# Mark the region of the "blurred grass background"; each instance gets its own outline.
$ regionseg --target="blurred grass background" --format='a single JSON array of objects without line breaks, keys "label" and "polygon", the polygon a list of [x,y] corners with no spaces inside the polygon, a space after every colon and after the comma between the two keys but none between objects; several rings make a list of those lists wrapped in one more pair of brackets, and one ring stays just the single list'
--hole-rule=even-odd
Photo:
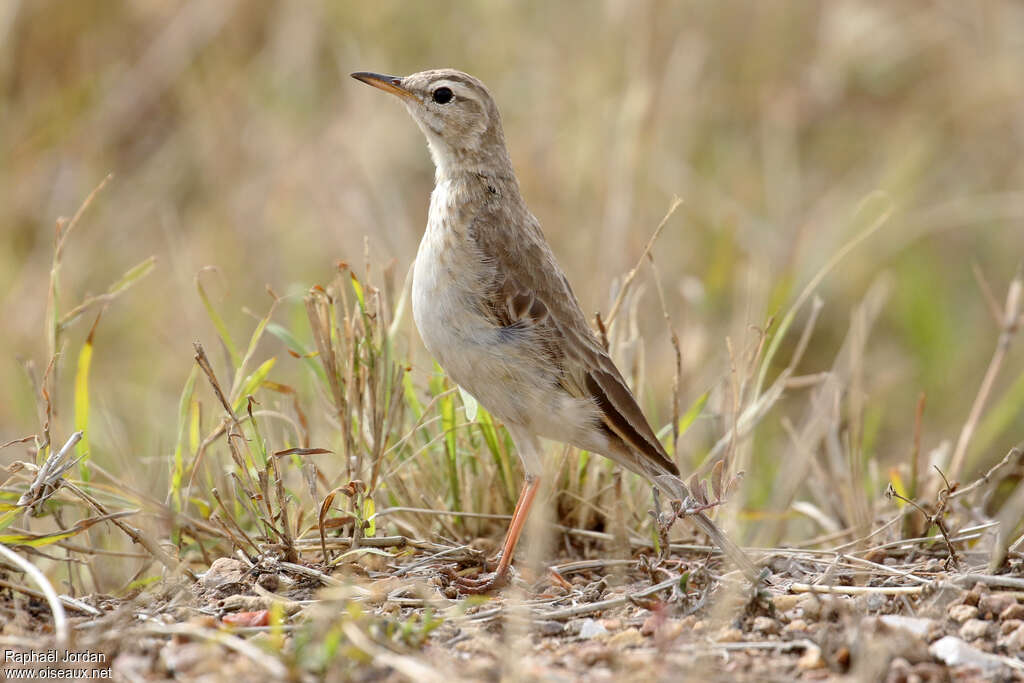
[{"label": "blurred grass background", "polygon": [[[586,311],[608,311],[616,278],[632,267],[675,194],[684,199],[653,251],[682,351],[682,407],[712,389],[714,398],[682,445],[683,463],[728,431],[721,378],[730,372],[727,336],[740,351],[757,342],[752,330],[780,312],[856,231],[858,205],[879,190],[894,212],[880,232],[846,258],[817,290],[825,304],[799,373],[817,373],[831,367],[858,303],[879,277],[889,290],[865,351],[863,457],[886,466],[907,460],[918,396],[927,394],[922,443],[927,450],[958,435],[995,346],[998,331],[971,270],[976,263],[1001,299],[1024,254],[1024,6],[1016,2],[672,2],[666,1],[397,3],[7,0],[0,7],[0,381],[0,443],[39,431],[38,406],[22,365],[47,366],[45,306],[56,217],[71,214],[108,172],[115,176],[84,217],[65,253],[61,282],[65,311],[87,293],[101,293],[128,269],[154,254],[157,268],[110,307],[97,328],[90,386],[91,458],[162,498],[177,436],[177,405],[197,340],[223,359],[194,282],[202,267],[202,280],[237,339],[245,339],[268,304],[265,284],[288,298],[274,318],[309,339],[301,295],[332,278],[340,259],[362,272],[364,239],[374,268],[393,260],[399,285],[417,250],[434,173],[420,133],[397,103],[347,77],[355,69],[401,74],[446,65],[467,71],[487,82],[503,113],[506,134],[525,197],[542,224]],[[656,425],[669,421],[674,356],[649,271],[641,272],[635,341],[618,355]],[[1012,347],[988,402],[1003,411],[973,441],[970,472],[991,464],[1024,436],[1024,350]],[[754,442],[749,507],[764,501],[791,447],[776,413],[765,420]],[[70,396],[74,358],[93,320],[87,315],[66,335],[59,387]],[[275,377],[312,391],[283,347],[267,336],[260,353],[279,356]],[[426,386],[433,367],[408,326],[415,385]],[[331,445],[336,427],[323,419],[310,424],[314,443]],[[63,402],[55,429],[71,431],[70,401]],[[0,454],[4,464],[21,455],[10,448]],[[780,415],[803,409],[782,401]]]}]

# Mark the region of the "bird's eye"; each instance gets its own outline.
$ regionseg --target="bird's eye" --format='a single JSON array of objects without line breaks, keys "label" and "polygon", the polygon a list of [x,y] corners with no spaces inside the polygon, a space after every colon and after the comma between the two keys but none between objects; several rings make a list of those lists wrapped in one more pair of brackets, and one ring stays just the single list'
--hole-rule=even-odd
[{"label": "bird's eye", "polygon": [[454,97],[452,90],[447,87],[440,87],[433,91],[432,96],[433,101],[439,104],[448,104]]}]

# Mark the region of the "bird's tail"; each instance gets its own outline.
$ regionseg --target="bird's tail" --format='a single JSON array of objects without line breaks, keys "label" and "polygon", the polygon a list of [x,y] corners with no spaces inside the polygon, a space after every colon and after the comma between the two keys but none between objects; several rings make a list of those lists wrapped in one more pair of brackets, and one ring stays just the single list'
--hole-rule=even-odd
[{"label": "bird's tail", "polygon": [[[704,512],[700,511],[687,515],[711,540],[745,575],[752,582],[756,582],[759,577],[759,571],[744,551],[723,532]],[[675,499],[683,500],[692,499],[689,489],[680,478],[669,474],[660,474],[650,478],[656,487],[667,495]]]}]

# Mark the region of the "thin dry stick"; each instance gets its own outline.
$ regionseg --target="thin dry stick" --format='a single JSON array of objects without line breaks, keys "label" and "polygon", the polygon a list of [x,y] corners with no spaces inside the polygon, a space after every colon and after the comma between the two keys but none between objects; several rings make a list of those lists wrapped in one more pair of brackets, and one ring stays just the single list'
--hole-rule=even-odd
[{"label": "thin dry stick", "polygon": [[[179,564],[177,560],[169,555],[160,548],[159,544],[148,537],[139,530],[132,527],[118,519],[111,516],[110,521],[123,531],[135,543],[139,544],[167,569],[173,573],[182,569],[186,576],[194,582],[198,579],[190,569]],[[88,503],[102,515],[109,516],[111,515],[101,503],[83,490],[70,482],[65,481],[63,486]]]},{"label": "thin dry stick", "polygon": [[5,443],[0,444],[0,450],[15,445],[20,444],[27,443],[34,440],[38,438],[38,436],[33,434],[19,439],[14,439]]},{"label": "thin dry stick", "polygon": [[970,484],[951,493],[948,498],[951,500],[969,493],[985,484],[990,483],[992,479],[998,471],[1009,464],[1016,458],[1024,458],[1024,444],[1011,448],[1001,461],[988,470],[986,473]]},{"label": "thin dry stick", "polygon": [[863,586],[814,585],[801,583],[794,583],[789,586],[790,591],[794,593],[815,593],[849,595],[882,594],[880,595],[907,595],[918,594],[925,590],[925,585],[909,586],[881,586],[877,587]]},{"label": "thin dry stick", "polygon": [[55,251],[55,260],[59,263],[65,243],[72,230],[76,227],[84,213],[91,204],[95,198],[113,178],[113,174],[108,174],[90,193],[83,202],[70,221],[66,225],[59,236]]},{"label": "thin dry stick", "polygon": [[920,512],[926,521],[926,529],[933,525],[938,528],[945,542],[950,560],[955,564],[959,563],[959,557],[952,543],[943,517],[951,488],[943,473],[936,466],[936,469],[946,485],[939,493],[935,514],[931,514],[913,500],[900,495],[890,483],[887,489],[887,495],[894,497],[912,506]]},{"label": "thin dry stick", "polygon": [[[96,617],[102,616],[103,612],[87,604],[66,595],[58,595],[59,599],[64,606],[81,612]],[[46,601],[46,597],[45,593],[8,581],[0,579],[0,587],[6,588],[10,590],[22,593],[40,601]]]},{"label": "thin dry stick", "polygon": [[634,600],[651,595],[678,585],[681,577],[676,576],[642,590],[614,598],[596,602],[553,610],[536,615],[548,620],[558,620],[567,619],[605,610],[620,605],[626,604]]},{"label": "thin dry stick", "polygon": [[675,362],[672,389],[672,442],[671,456],[675,456],[679,433],[679,418],[680,396],[682,381],[682,356],[679,338],[673,326],[671,317],[668,310],[664,289],[661,282],[660,274],[652,254],[648,251],[647,255],[650,263],[662,313],[674,352]]},{"label": "thin dry stick", "polygon": [[1008,288],[1002,319],[999,321],[1001,329],[996,347],[976,396],[967,420],[962,429],[950,463],[949,472],[950,478],[955,479],[959,477],[964,466],[968,447],[990,392],[1008,351],[1013,337],[1020,327],[1021,319],[1020,305],[1024,280],[1019,271]]},{"label": "thin dry stick", "polygon": [[648,241],[641,255],[636,264],[625,277],[608,315],[604,319],[604,326],[607,328],[611,326],[623,302],[624,298],[645,258],[649,253],[655,242],[671,217],[683,201],[680,197],[675,197],[667,212]]}]

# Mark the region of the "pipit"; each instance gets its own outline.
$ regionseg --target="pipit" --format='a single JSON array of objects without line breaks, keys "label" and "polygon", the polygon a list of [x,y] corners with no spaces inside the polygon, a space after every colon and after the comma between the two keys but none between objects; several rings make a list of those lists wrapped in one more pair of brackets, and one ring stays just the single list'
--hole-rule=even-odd
[{"label": "pipit", "polygon": [[[505,425],[516,446],[526,477],[494,574],[478,579],[461,578],[458,585],[467,592],[485,592],[503,584],[530,508],[540,484],[542,450],[538,437],[560,441],[600,454],[641,475],[673,498],[685,498],[687,489],[678,478],[679,471],[656,436],[615,364],[590,326],[534,215],[526,207],[506,147],[498,107],[481,81],[457,70],[439,69],[398,77],[366,72],[352,73],[353,78],[398,96],[425,135],[437,170],[426,229],[415,262],[412,287],[413,315],[424,344],[450,377]],[[751,579],[757,574],[753,563],[701,510],[688,515]]]}]

